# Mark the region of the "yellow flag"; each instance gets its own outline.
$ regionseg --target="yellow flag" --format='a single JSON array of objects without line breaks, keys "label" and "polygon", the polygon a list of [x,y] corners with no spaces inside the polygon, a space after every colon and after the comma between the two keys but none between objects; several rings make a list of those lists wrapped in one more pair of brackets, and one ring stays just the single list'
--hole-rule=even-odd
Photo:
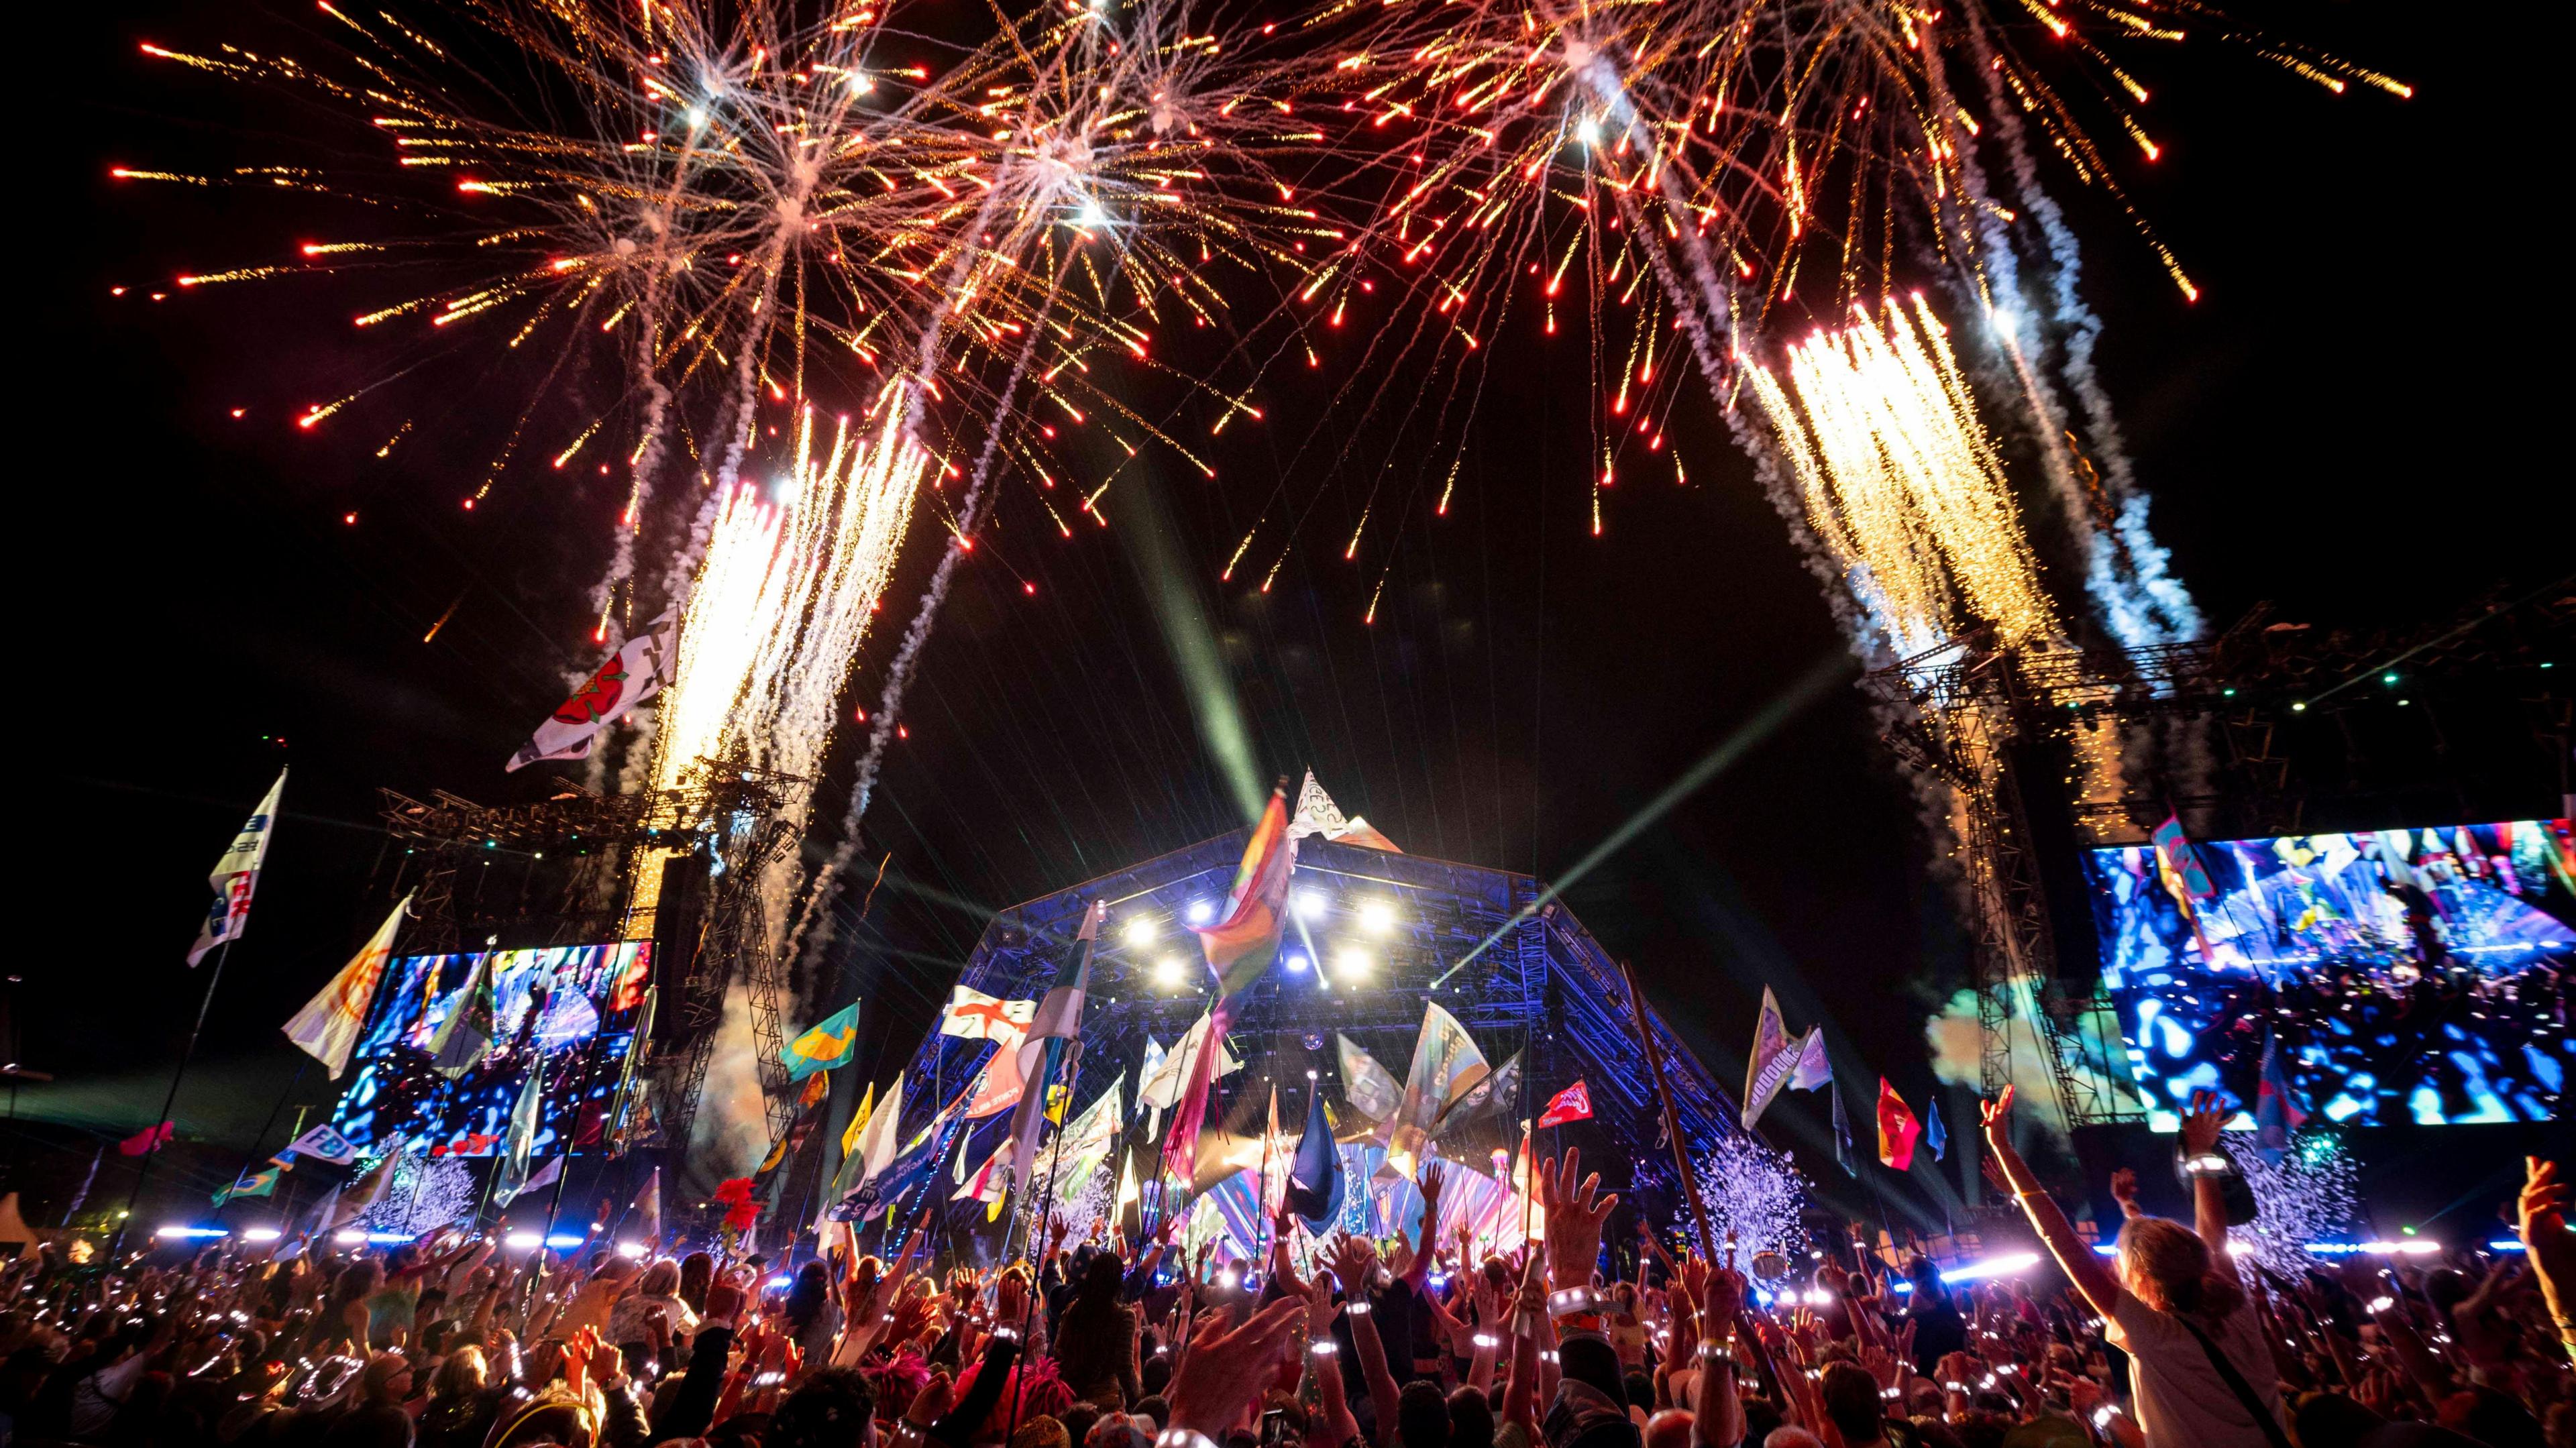
[{"label": "yellow flag", "polygon": [[846,1128],[841,1145],[844,1158],[848,1159],[856,1153],[859,1139],[866,1127],[874,1106],[874,1092],[873,1083],[869,1083],[862,1101]]}]

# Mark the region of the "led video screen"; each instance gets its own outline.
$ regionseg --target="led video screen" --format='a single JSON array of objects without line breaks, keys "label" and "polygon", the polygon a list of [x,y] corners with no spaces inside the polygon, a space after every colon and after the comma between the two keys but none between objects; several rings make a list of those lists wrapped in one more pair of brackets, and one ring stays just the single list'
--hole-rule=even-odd
[{"label": "led video screen", "polygon": [[650,974],[650,941],[492,952],[494,1017],[489,1051],[452,1080],[433,1069],[431,1053],[441,1027],[463,1002],[485,953],[407,957],[390,964],[352,1059],[356,1074],[339,1102],[333,1124],[365,1153],[397,1137],[434,1154],[489,1155],[500,1147],[510,1114],[533,1065],[544,1071],[536,1146],[539,1158],[594,1135],[620,1077]]},{"label": "led video screen", "polygon": [[2576,849],[2566,819],[2192,843],[2199,875],[2184,858],[2163,866],[2153,844],[2090,850],[2084,862],[2108,989],[2119,1010],[2130,1063],[2157,1129],[2170,1130],[2193,1089],[2216,1089],[2251,1109],[2268,1046],[2289,1089],[2287,1111],[2363,1126],[2547,1120],[2557,1115],[2575,1058],[2566,1015],[2576,963]]}]

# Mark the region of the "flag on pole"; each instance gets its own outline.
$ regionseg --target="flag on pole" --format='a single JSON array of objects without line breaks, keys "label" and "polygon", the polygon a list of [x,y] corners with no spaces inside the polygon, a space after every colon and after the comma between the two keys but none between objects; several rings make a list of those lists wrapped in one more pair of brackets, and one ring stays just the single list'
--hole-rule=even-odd
[{"label": "flag on pole", "polygon": [[1802,1057],[1804,1041],[1793,1042],[1788,1038],[1774,992],[1766,985],[1763,995],[1742,1098],[1741,1125],[1750,1131],[1770,1103],[1788,1083]]},{"label": "flag on pole", "polygon": [[326,1066],[331,1078],[336,1080],[347,1065],[388,962],[392,957],[396,937],[412,896],[399,900],[375,933],[321,991],[282,1027],[292,1042]]},{"label": "flag on pole", "polygon": [[649,1252],[658,1248],[662,1234],[659,1180],[659,1168],[657,1164],[649,1173],[645,1184],[635,1197],[632,1210],[637,1220],[639,1236]]},{"label": "flag on pole", "polygon": [[531,1064],[510,1116],[501,1155],[494,1168],[490,1195],[504,1207],[526,1188],[542,1099],[543,1057],[541,1052]]},{"label": "flag on pole", "polygon": [[1832,1080],[1832,1069],[1822,1036],[1822,1029],[1819,1025],[1810,1028],[1800,1048],[1798,1060],[1789,1080],[1790,1089],[1810,1091],[1826,1085]]},{"label": "flag on pole", "polygon": [[1535,1124],[1540,1128],[1552,1128],[1574,1121],[1591,1119],[1593,1114],[1586,1083],[1580,1080],[1552,1096]]},{"label": "flag on pole", "polygon": [[782,1053],[789,1082],[803,1081],[814,1073],[847,1064],[854,1056],[860,1004],[853,1003],[814,1025],[787,1044]]},{"label": "flag on pole", "polygon": [[990,1039],[1016,1042],[1023,1036],[1037,1009],[1038,1002],[1034,1000],[1005,1001],[961,985],[953,989],[951,1001],[943,1012],[940,1029],[942,1035],[977,1040]]},{"label": "flag on pole", "polygon": [[519,1194],[525,1194],[553,1184],[560,1179],[565,1160],[564,1153],[558,1153],[517,1189]]},{"label": "flag on pole", "polygon": [[1015,1040],[997,1037],[998,1048],[984,1061],[970,1098],[962,1110],[962,1120],[979,1121],[1014,1107],[1024,1098],[1026,1082],[1019,1069],[1019,1056]]},{"label": "flag on pole", "polygon": [[1344,1194],[1341,1158],[1325,1107],[1321,1082],[1310,1084],[1306,1122],[1288,1171],[1285,1201],[1312,1233],[1322,1234],[1339,1214]]},{"label": "flag on pole", "polygon": [[273,1194],[282,1174],[282,1168],[272,1166],[260,1171],[240,1176],[233,1184],[212,1194],[212,1204],[219,1209],[232,1199],[266,1197]]},{"label": "flag on pole", "polygon": [[348,1165],[356,1158],[356,1147],[329,1124],[319,1124],[298,1137],[285,1148],[284,1155],[303,1154],[334,1165]]},{"label": "flag on pole", "polygon": [[118,1148],[120,1154],[132,1157],[140,1157],[157,1150],[172,1139],[175,1130],[173,1122],[164,1121],[120,1141]]},{"label": "flag on pole", "polygon": [[382,1200],[407,1145],[398,1139],[364,1174],[337,1194],[333,1212],[323,1228],[327,1231],[366,1214]]},{"label": "flag on pole", "polygon": [[2218,892],[2196,847],[2191,843],[2177,813],[2169,813],[2168,819],[2153,831],[2151,838],[2165,883],[2185,903],[2215,898]]},{"label": "flag on pole", "polygon": [[875,1099],[874,1085],[871,1081],[866,1085],[862,1101],[848,1122],[841,1139],[842,1156],[845,1163],[857,1154],[858,1145],[870,1121]]},{"label": "flag on pole", "polygon": [[1094,1178],[1114,1150],[1123,1121],[1123,1103],[1126,1078],[1123,1068],[1109,1089],[1062,1128],[1059,1141],[1051,1148],[1052,1194],[1058,1206],[1069,1207]]},{"label": "flag on pole", "polygon": [[1010,1130],[1014,1144],[1008,1165],[1007,1185],[1026,1191],[1036,1154],[1047,1097],[1060,1075],[1069,1091],[1078,1065],[1080,1021],[1086,998],[1089,968],[1106,904],[1096,899],[1088,905],[1076,936],[1076,948],[1059,968],[1058,974],[1034,1015],[1017,1053],[1022,1079],[1038,1083],[1037,1091],[1024,1090]]},{"label": "flag on pole", "polygon": [[1837,1162],[1848,1174],[1857,1175],[1850,1124],[1842,1094],[1838,1089],[1829,1091]]},{"label": "flag on pole", "polygon": [[504,766],[510,773],[540,760],[586,758],[598,734],[660,691],[671,678],[676,665],[677,608],[655,619],[646,632],[623,642],[580,688],[551,714]]},{"label": "flag on pole", "polygon": [[883,1171],[896,1154],[899,1124],[903,1106],[903,1078],[899,1074],[883,1099],[875,1102],[866,1112],[866,1120],[853,1142],[846,1147],[842,1172],[834,1185],[845,1195]]},{"label": "flag on pole", "polygon": [[487,1055],[494,1032],[497,1012],[493,951],[478,954],[472,974],[430,1043],[433,1068],[450,1080],[463,1076]]},{"label": "flag on pole", "polygon": [[1947,1136],[1938,1107],[1937,1095],[1928,1101],[1924,1121],[1924,1140],[1932,1152],[1936,1162],[1945,1160]]},{"label": "flag on pole", "polygon": [[1482,1081],[1491,1070],[1461,1023],[1435,1002],[1427,1002],[1403,1095],[1390,1127],[1388,1163],[1408,1179],[1413,1178],[1432,1123],[1452,1104]]},{"label": "flag on pole", "polygon": [[1394,1116],[1402,1100],[1402,1088],[1385,1068],[1348,1037],[1337,1032],[1335,1038],[1345,1101],[1356,1113],[1373,1121],[1385,1121]]},{"label": "flag on pole", "polygon": [[1876,1106],[1879,1158],[1884,1166],[1901,1172],[1910,1168],[1915,1145],[1921,1131],[1920,1124],[1890,1084],[1882,1076]]},{"label": "flag on pole", "polygon": [[207,878],[215,894],[186,960],[191,967],[218,946],[241,937],[246,928],[247,917],[287,774],[283,768],[262,801],[230,843]]},{"label": "flag on pole", "polygon": [[[1216,999],[1209,1014],[1208,1044],[1221,1043],[1230,1030],[1237,996],[1259,978],[1277,954],[1284,923],[1287,889],[1297,847],[1287,832],[1288,814],[1282,779],[1250,834],[1223,912],[1214,926],[1190,928],[1200,941],[1204,957],[1215,980]],[[1165,1144],[1165,1169],[1188,1186],[1196,1182],[1198,1138],[1205,1124],[1206,1106],[1219,1052],[1203,1049],[1196,1054],[1179,1097],[1170,1137]]]}]

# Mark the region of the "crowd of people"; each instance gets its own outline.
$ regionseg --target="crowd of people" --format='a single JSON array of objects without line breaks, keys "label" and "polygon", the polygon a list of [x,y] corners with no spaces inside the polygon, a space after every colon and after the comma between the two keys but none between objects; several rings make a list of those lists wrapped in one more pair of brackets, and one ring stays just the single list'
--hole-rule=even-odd
[{"label": "crowd of people", "polygon": [[[1055,1234],[1000,1268],[932,1261],[918,1225],[889,1258],[860,1254],[845,1234],[791,1272],[696,1252],[676,1260],[605,1250],[507,1261],[489,1239],[376,1253],[254,1253],[221,1245],[187,1260],[78,1267],[39,1253],[0,1272],[0,1448],[16,1443],[294,1445],[298,1448],[717,1445],[768,1448],[2224,1448],[2576,1448],[2576,1250],[2554,1166],[2533,1159],[2516,1207],[2525,1254],[2364,1261],[2294,1281],[2251,1269],[2226,1250],[2223,1191],[2214,1176],[2195,1180],[2191,1224],[2146,1214],[2125,1174],[2113,1187],[2129,1214],[2111,1261],[2098,1256],[2011,1148],[2007,1095],[1985,1113],[1994,1162],[2060,1270],[1951,1288],[1931,1260],[1823,1262],[1796,1281],[1751,1282],[1736,1262],[1652,1248],[1640,1281],[1603,1281],[1603,1235],[1615,1203],[1570,1153],[1534,1173],[1541,1240],[1505,1256],[1432,1240],[1303,1235],[1283,1219],[1259,1263],[1181,1257],[1166,1233],[1068,1244]],[[2184,1123],[2187,1148],[2214,1150],[2221,1114],[2202,1101]],[[1438,1221],[1439,1172],[1424,1169],[1425,1223]]]}]

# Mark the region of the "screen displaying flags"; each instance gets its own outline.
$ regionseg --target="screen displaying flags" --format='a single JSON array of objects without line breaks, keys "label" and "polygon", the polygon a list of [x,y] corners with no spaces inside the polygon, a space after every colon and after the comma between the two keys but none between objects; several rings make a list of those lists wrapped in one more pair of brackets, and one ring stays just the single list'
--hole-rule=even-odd
[{"label": "screen displaying flags", "polygon": [[327,1067],[330,1077],[336,1080],[346,1068],[387,965],[391,960],[398,931],[412,898],[409,894],[398,902],[372,937],[326,986],[282,1027],[289,1039]]},{"label": "screen displaying flags", "polygon": [[497,1010],[493,952],[486,951],[477,960],[474,973],[439,1028],[430,1045],[433,1069],[452,1080],[464,1075],[485,1057],[494,1033]]},{"label": "screen displaying flags", "polygon": [[2154,830],[2151,839],[2168,888],[2191,901],[2214,899],[2218,892],[2197,849],[2191,843],[2177,814],[2169,814],[2168,819]]},{"label": "screen displaying flags", "polygon": [[215,894],[186,960],[192,967],[214,949],[242,936],[279,803],[287,771],[283,769],[252,815],[234,837],[207,878]]},{"label": "screen displaying flags", "polygon": [[1883,1076],[1880,1080],[1876,1109],[1879,1159],[1884,1166],[1900,1171],[1910,1169],[1915,1145],[1921,1131],[1921,1124]]},{"label": "screen displaying flags", "polygon": [[1591,1119],[1593,1114],[1586,1082],[1579,1080],[1552,1097],[1536,1122],[1537,1128],[1551,1128],[1575,1121]]},{"label": "screen displaying flags", "polygon": [[846,1064],[854,1057],[860,1004],[853,1003],[812,1026],[786,1045],[782,1053],[789,1081],[802,1081],[815,1073]]}]

